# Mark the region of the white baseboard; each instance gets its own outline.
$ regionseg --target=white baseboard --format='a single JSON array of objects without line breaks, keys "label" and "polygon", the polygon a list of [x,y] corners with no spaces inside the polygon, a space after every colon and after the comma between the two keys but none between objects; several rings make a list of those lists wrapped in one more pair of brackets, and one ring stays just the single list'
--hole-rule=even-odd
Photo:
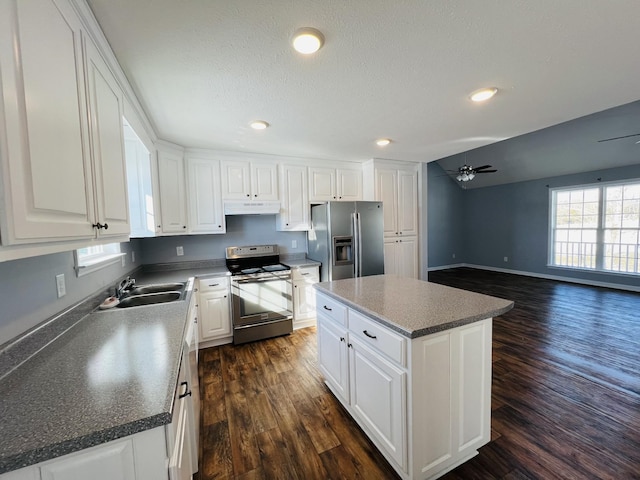
[{"label": "white baseboard", "polygon": [[495,267],[491,267],[480,265],[462,263],[454,265],[429,268],[428,271],[433,271],[452,268],[457,268],[464,267],[497,272],[547,279],[592,286],[609,288],[635,292],[640,292],[640,287],[622,284],[589,280],[563,276],[529,272]]},{"label": "white baseboard", "polygon": [[446,269],[459,268],[467,266],[468,265],[463,263],[459,263],[457,264],[453,264],[441,266],[433,267],[429,267],[427,270],[428,272],[442,270]]}]

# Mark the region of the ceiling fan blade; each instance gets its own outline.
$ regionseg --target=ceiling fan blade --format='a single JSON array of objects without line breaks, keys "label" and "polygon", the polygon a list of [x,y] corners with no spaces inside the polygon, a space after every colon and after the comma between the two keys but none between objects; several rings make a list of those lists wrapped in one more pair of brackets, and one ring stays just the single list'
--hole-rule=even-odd
[{"label": "ceiling fan blade", "polygon": [[604,139],[599,140],[597,141],[598,143],[605,142],[627,138],[638,136],[640,136],[640,133],[636,133],[638,134],[633,134],[615,137]]},{"label": "ceiling fan blade", "polygon": [[491,170],[486,170],[478,171],[474,172],[477,174],[488,173],[494,173],[498,171],[499,170],[493,169]]},{"label": "ceiling fan blade", "polygon": [[490,165],[482,165],[484,166],[477,167],[473,167],[473,170],[478,171],[493,167]]}]

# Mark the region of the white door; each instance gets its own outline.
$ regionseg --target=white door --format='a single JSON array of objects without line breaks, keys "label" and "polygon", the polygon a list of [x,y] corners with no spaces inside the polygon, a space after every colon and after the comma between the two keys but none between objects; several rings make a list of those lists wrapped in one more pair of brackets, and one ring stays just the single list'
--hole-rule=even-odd
[{"label": "white door", "polygon": [[318,167],[309,167],[309,197],[311,202],[323,202],[336,200],[336,170],[332,168]]},{"label": "white door", "polygon": [[201,336],[202,340],[206,340],[223,337],[231,335],[231,323],[228,294],[219,292],[202,293],[201,291],[198,302]]},{"label": "white door", "polygon": [[195,233],[225,233],[226,227],[220,190],[220,166],[219,161],[209,159],[187,158],[187,166],[189,177],[189,231]]},{"label": "white door", "polygon": [[326,380],[331,384],[334,389],[336,394],[341,396],[345,402],[349,403],[349,371],[347,345],[347,331],[322,315],[318,315],[317,324],[318,357],[320,369],[324,375]]},{"label": "white door", "polygon": [[399,234],[398,226],[397,211],[398,205],[397,201],[398,195],[397,190],[398,186],[397,175],[397,170],[393,169],[376,169],[375,173],[376,189],[376,195],[378,200],[383,202],[384,237],[395,237]]},{"label": "white door", "polygon": [[183,159],[181,154],[173,152],[158,150],[158,173],[160,208],[161,212],[160,217],[161,221],[160,226],[162,233],[177,234],[185,234],[187,229],[186,196]]},{"label": "white door", "polygon": [[351,405],[356,415],[367,428],[380,446],[405,470],[407,462],[406,455],[406,392],[407,374],[401,369],[367,348],[364,344],[359,342],[354,336],[349,336],[350,345],[349,352]]},{"label": "white door", "polygon": [[2,226],[2,240],[4,244],[32,243],[40,241],[95,237],[92,177],[89,152],[84,73],[81,44],[81,25],[70,5],[65,2],[7,0],[0,3],[0,103],[5,117],[6,147],[8,167],[4,195],[10,209],[4,213],[7,217]]},{"label": "white door", "polygon": [[122,93],[116,81],[91,40],[87,36],[83,36],[86,53],[88,100],[90,118],[91,152],[95,178],[95,191],[97,210],[97,222],[104,226],[97,230],[99,237],[119,235],[128,235],[130,232],[126,165],[124,153],[123,106]]},{"label": "white door", "polygon": [[363,186],[362,172],[361,170],[341,169],[337,169],[336,174],[336,181],[338,197],[337,200],[348,201],[355,201],[362,200],[363,194]]},{"label": "white door", "polygon": [[226,160],[221,162],[222,190],[222,199],[225,200],[249,200],[251,197],[251,169],[249,161],[232,160]]},{"label": "white door", "polygon": [[251,185],[252,199],[260,201],[273,200],[278,200],[278,187],[277,164],[265,163],[260,163],[258,164],[252,164],[251,173]]},{"label": "white door", "polygon": [[281,213],[279,219],[279,230],[288,231],[304,231],[309,230],[309,206],[307,184],[307,168],[302,166],[284,165],[281,172],[281,183],[282,199]]},{"label": "white door", "polygon": [[397,208],[398,224],[397,226],[399,235],[418,235],[418,214],[417,173],[414,171],[408,171],[398,170],[398,199]]}]

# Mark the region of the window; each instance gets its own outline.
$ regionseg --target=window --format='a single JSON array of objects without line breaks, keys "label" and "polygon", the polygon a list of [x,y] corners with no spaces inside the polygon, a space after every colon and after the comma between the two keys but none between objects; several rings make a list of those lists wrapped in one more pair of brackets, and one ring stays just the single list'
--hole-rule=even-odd
[{"label": "window", "polygon": [[91,246],[76,250],[74,255],[75,261],[75,267],[78,277],[118,262],[121,257],[125,255],[120,249],[120,243],[110,243],[112,244],[97,245]]},{"label": "window", "polygon": [[626,183],[611,183],[587,187],[552,190],[551,198],[552,208],[550,264],[556,266],[611,272],[640,274],[639,256],[640,246],[640,182]]}]

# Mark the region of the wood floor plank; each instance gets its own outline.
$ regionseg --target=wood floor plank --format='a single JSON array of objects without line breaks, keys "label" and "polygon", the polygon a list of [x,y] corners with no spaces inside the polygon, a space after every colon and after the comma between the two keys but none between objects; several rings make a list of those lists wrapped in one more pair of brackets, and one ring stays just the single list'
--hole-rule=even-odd
[{"label": "wood floor plank", "polygon": [[227,420],[203,427],[201,431],[202,455],[199,472],[200,480],[210,480],[224,478],[232,478],[233,472],[233,467],[231,447]]},{"label": "wood floor plank", "polygon": [[285,442],[278,427],[259,433],[256,437],[260,452],[263,476],[269,479],[290,479],[294,480],[300,478],[297,473],[290,460],[292,456]]}]

